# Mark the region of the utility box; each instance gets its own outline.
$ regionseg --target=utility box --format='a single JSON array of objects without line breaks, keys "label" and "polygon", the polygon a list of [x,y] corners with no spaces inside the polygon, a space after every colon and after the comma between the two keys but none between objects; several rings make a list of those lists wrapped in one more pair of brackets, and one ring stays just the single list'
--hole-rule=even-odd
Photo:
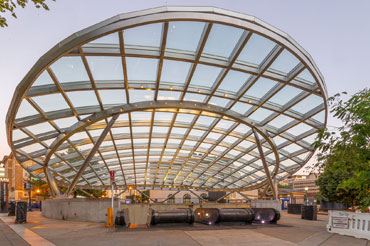
[{"label": "utility box", "polygon": [[301,214],[301,218],[307,220],[317,220],[317,206],[315,205],[311,206],[302,206]]}]

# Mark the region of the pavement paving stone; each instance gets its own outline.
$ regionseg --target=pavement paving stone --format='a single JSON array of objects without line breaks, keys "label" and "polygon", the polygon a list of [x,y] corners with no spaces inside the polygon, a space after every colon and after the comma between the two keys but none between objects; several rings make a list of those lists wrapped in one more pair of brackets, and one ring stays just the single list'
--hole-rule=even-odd
[{"label": "pavement paving stone", "polygon": [[10,228],[6,223],[1,220],[0,221],[0,246],[25,246],[29,245],[26,241]]},{"label": "pavement paving stone", "polygon": [[[263,225],[227,224],[211,226],[199,224],[195,224],[192,226],[186,224],[180,225],[163,225],[146,228],[138,228],[132,229],[124,228],[105,228],[102,223],[81,222],[60,220],[55,220],[42,217],[40,212],[34,212],[28,213],[27,224],[20,225],[37,235],[56,245],[68,246],[77,245],[81,246],[116,245],[155,246],[217,246],[222,245],[239,246],[243,245],[254,246],[278,246],[282,245],[287,246],[362,246],[370,246],[370,243],[366,240],[334,234],[326,232],[327,215],[319,215],[317,221],[313,221],[301,220],[299,215],[289,215],[282,211],[282,216],[277,225]],[[0,224],[0,246],[17,245],[29,245],[21,238],[6,224],[6,223]]]}]

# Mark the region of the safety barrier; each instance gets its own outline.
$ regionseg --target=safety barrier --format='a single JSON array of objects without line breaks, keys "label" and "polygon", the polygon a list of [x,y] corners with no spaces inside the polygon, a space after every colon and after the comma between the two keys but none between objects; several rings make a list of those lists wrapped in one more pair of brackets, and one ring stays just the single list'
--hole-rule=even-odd
[{"label": "safety barrier", "polygon": [[349,212],[343,211],[329,210],[329,221],[327,227],[328,232],[341,234],[342,235],[352,236],[358,238],[362,238],[370,240],[370,213],[359,213]]}]

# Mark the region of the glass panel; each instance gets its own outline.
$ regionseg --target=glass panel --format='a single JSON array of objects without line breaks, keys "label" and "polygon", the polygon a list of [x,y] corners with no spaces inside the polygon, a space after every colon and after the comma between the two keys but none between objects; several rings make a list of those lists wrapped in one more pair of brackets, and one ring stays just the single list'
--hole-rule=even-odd
[{"label": "glass panel", "polygon": [[126,58],[127,66],[127,75],[129,80],[138,80],[151,81],[155,81],[157,77],[157,71],[158,61],[157,59],[141,58],[136,58],[128,57]]},{"label": "glass panel", "polygon": [[161,38],[162,28],[163,24],[161,23],[155,23],[157,24],[152,24],[139,26],[132,28],[126,29],[123,34],[125,47],[126,46],[130,45],[135,46],[140,46],[159,47]]},{"label": "glass panel", "polygon": [[200,116],[197,121],[196,124],[199,125],[205,126],[207,127],[211,125],[213,123],[214,119],[215,118],[204,116]]},{"label": "glass panel", "polygon": [[286,131],[287,132],[296,136],[298,136],[302,134],[307,131],[311,130],[312,128],[312,127],[304,123],[301,123],[293,127]]},{"label": "glass panel", "polygon": [[186,93],[184,99],[184,101],[192,101],[203,102],[206,96],[201,94],[191,93]]},{"label": "glass panel", "polygon": [[244,95],[245,96],[249,96],[257,98],[261,98],[273,87],[278,83],[276,82],[262,77],[258,79],[254,84]]},{"label": "glass panel", "polygon": [[152,114],[151,112],[132,112],[131,115],[132,121],[142,121],[147,122],[151,120]]},{"label": "glass panel", "polygon": [[315,95],[311,95],[309,96],[291,108],[293,110],[298,112],[302,114],[304,114],[318,106],[322,104],[323,104],[323,98],[320,97]]},{"label": "glass panel", "polygon": [[25,134],[25,133],[20,130],[13,130],[12,133],[12,139],[13,141],[17,141],[17,140],[25,138],[29,138],[29,136]]},{"label": "glass panel", "polygon": [[129,90],[130,102],[131,103],[133,103],[143,101],[153,101],[154,99],[154,91],[150,90],[138,90],[134,89],[136,90]]},{"label": "glass panel", "polygon": [[172,113],[156,112],[155,115],[155,121],[172,121],[173,117],[174,114]]},{"label": "glass panel", "polygon": [[186,133],[187,132],[187,128],[179,128],[176,127],[172,128],[171,134],[172,133],[178,134],[182,135]]},{"label": "glass panel", "polygon": [[244,103],[238,102],[230,109],[240,114],[245,114],[252,106],[252,105]]},{"label": "glass panel", "polygon": [[21,104],[18,110],[16,117],[16,119],[22,118],[28,116],[34,115],[38,115],[39,114],[36,110],[26,99],[22,100]]},{"label": "glass panel", "polygon": [[196,68],[190,84],[193,85],[198,85],[208,87],[212,87],[221,70],[221,68],[199,64]]},{"label": "glass panel", "polygon": [[69,118],[57,119],[59,120],[54,120],[54,122],[59,128],[63,129],[69,127],[78,122],[76,118],[74,117],[67,117]]},{"label": "glass panel", "polygon": [[181,21],[174,22],[170,22],[168,30],[166,48],[169,49],[175,49],[188,51],[195,52],[198,46],[199,41],[204,29],[205,23],[201,22]]},{"label": "glass panel", "polygon": [[246,45],[241,53],[238,58],[238,60],[247,62],[258,65],[261,64],[261,63],[274,47],[275,43],[272,41],[257,34],[253,34]]},{"label": "glass panel", "polygon": [[30,131],[32,134],[36,135],[47,132],[54,131],[55,131],[55,127],[54,129],[49,123],[45,122],[43,123],[27,127],[26,129]]},{"label": "glass panel", "polygon": [[267,124],[277,128],[280,128],[293,121],[293,119],[287,116],[283,115],[280,115],[274,119]]},{"label": "glass panel", "polygon": [[247,134],[247,133],[250,129],[251,128],[246,125],[242,124],[240,124],[240,125],[236,127],[233,131],[233,133],[235,133],[239,135],[239,134],[242,135]]},{"label": "glass panel", "polygon": [[316,141],[316,138],[318,134],[313,134],[307,137],[302,139],[303,140],[311,145],[312,144]]},{"label": "glass panel", "polygon": [[104,104],[125,104],[126,102],[126,95],[124,91],[122,90],[99,90],[99,94],[102,102]]},{"label": "glass panel", "polygon": [[289,153],[293,153],[303,148],[300,147],[300,146],[294,143],[291,144],[283,148],[283,150],[287,151]]},{"label": "glass panel", "polygon": [[97,80],[119,80],[123,81],[123,76],[122,61],[121,57],[116,57],[96,56],[87,56],[86,58],[88,62],[90,69],[94,79]]},{"label": "glass panel", "polygon": [[168,60],[164,59],[163,64],[161,76],[161,81],[167,82],[184,84],[188,75],[191,64],[192,63],[176,61]]},{"label": "glass panel", "polygon": [[60,83],[66,82],[70,82],[89,81],[89,79],[83,63],[80,57],[62,57],[54,63],[51,67],[55,75]]},{"label": "glass panel", "polygon": [[297,78],[300,79],[302,79],[309,83],[313,84],[316,83],[315,80],[311,74],[308,69],[303,70],[300,74],[298,74]]},{"label": "glass panel", "polygon": [[249,118],[258,122],[261,122],[262,121],[272,114],[273,112],[269,110],[262,108],[257,109],[254,113],[252,113],[249,117]]},{"label": "glass panel", "polygon": [[275,143],[277,146],[281,144],[286,142],[287,140],[286,139],[279,136],[275,136],[273,139]]},{"label": "glass panel", "polygon": [[159,92],[158,90],[158,100],[179,100],[180,98],[181,92],[168,91],[164,91],[160,90]]},{"label": "glass panel", "polygon": [[36,103],[44,112],[48,112],[53,111],[60,110],[68,108],[69,110],[69,106],[63,97],[60,93],[55,93],[57,94],[52,94],[41,96],[31,98],[36,102]]},{"label": "glass panel", "polygon": [[94,40],[88,43],[91,44],[119,44],[119,40],[118,33],[111,33],[113,34],[109,34],[102,37]]},{"label": "glass panel", "polygon": [[233,27],[219,24],[214,24],[209,35],[205,46],[203,52],[204,54],[208,54],[220,56],[225,57],[229,57],[234,48],[241,36],[244,30],[237,28]]},{"label": "glass panel", "polygon": [[218,128],[224,129],[227,130],[234,124],[234,122],[226,120],[221,119],[216,126]]},{"label": "glass panel", "polygon": [[95,105],[99,105],[95,94],[93,91],[76,91],[72,92],[68,92],[66,93],[68,97],[72,103],[75,108],[78,107],[90,106]]},{"label": "glass panel", "polygon": [[177,115],[176,122],[180,122],[191,123],[193,120],[195,116],[196,115],[186,114],[182,114],[180,113]]},{"label": "glass panel", "polygon": [[216,105],[221,107],[225,107],[230,101],[229,99],[222,98],[214,96],[213,96],[209,102],[209,104],[211,104]]},{"label": "glass panel", "polygon": [[29,145],[21,148],[17,150],[21,150],[25,152],[26,153],[30,153],[45,149],[43,146],[37,143],[36,143]]},{"label": "glass panel", "polygon": [[167,134],[169,129],[169,127],[153,127],[153,134]]},{"label": "glass panel", "polygon": [[302,92],[301,90],[294,87],[290,86],[287,85],[279,91],[272,97],[269,100],[270,102],[284,106],[282,105],[284,105],[295,97],[301,92]]},{"label": "glass panel", "polygon": [[326,122],[325,121],[325,111],[321,111],[320,113],[314,115],[312,118],[322,123]]},{"label": "glass panel", "polygon": [[41,74],[35,81],[32,86],[37,86],[49,84],[53,84],[54,86],[54,83],[51,78],[47,71],[45,69],[45,71],[41,73]]},{"label": "glass panel", "polygon": [[229,145],[235,144],[234,143],[238,140],[240,139],[230,136],[228,136],[224,138],[223,141],[224,142],[225,142]]},{"label": "glass panel", "polygon": [[278,71],[287,74],[296,66],[299,64],[299,60],[291,53],[288,50],[284,49],[281,53],[271,65],[270,68]]},{"label": "glass panel", "polygon": [[238,92],[240,89],[249,78],[250,76],[250,74],[245,73],[231,70],[226,76],[219,87],[218,88],[218,89],[235,92]]}]

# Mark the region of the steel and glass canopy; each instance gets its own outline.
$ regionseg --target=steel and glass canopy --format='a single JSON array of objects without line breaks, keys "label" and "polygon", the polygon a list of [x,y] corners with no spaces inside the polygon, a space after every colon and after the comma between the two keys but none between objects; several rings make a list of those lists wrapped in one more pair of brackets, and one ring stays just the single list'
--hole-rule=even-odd
[{"label": "steel and glass canopy", "polygon": [[58,193],[56,185],[72,188],[107,188],[109,184],[109,171],[116,170],[116,184],[122,187],[131,185],[141,189],[193,189],[239,191],[254,189],[271,183],[271,179],[281,180],[298,170],[310,159],[314,152],[312,145],[318,130],[325,127],[327,114],[326,97],[327,93],[323,78],[309,54],[304,50],[288,35],[252,16],[209,7],[163,7],[116,16],[76,33],[59,43],[41,58],[18,85],[7,115],[8,141],[19,163],[32,174],[48,181],[52,184],[54,195]]}]

